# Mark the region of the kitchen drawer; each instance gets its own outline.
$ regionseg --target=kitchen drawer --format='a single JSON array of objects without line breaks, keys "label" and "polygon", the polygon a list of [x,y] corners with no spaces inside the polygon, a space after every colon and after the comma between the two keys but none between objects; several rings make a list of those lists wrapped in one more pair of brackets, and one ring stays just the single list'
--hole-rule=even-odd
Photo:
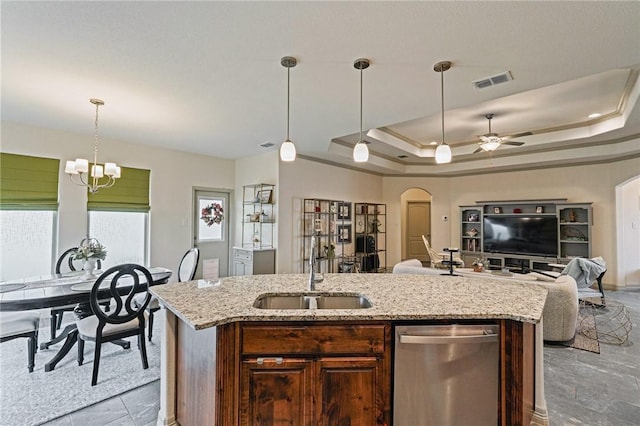
[{"label": "kitchen drawer", "polygon": [[265,325],[242,325],[242,355],[276,355],[299,354],[376,354],[384,352],[384,341],[385,325]]},{"label": "kitchen drawer", "polygon": [[235,250],[234,255],[234,259],[244,261],[252,261],[253,256],[253,252],[248,250]]}]

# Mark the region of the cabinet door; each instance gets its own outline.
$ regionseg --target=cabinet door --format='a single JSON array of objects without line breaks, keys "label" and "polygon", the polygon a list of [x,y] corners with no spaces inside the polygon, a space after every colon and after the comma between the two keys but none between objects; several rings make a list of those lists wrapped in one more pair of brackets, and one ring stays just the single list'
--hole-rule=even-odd
[{"label": "cabinet door", "polygon": [[377,401],[383,401],[382,376],[383,367],[381,361],[374,357],[357,357],[339,358],[321,358],[317,363],[317,376],[319,377],[316,394],[319,399],[316,409],[317,425],[329,426],[342,425],[383,425],[383,407],[378,406]]},{"label": "cabinet door", "polygon": [[268,358],[262,362],[259,357],[243,361],[241,368],[241,378],[240,425],[246,426],[307,425],[312,424],[313,410],[313,381],[312,369],[313,361],[309,359],[286,359],[278,358],[279,363],[273,358]]},{"label": "cabinet door", "polygon": [[251,264],[248,264],[241,261],[234,261],[234,276],[237,276],[252,275]]}]

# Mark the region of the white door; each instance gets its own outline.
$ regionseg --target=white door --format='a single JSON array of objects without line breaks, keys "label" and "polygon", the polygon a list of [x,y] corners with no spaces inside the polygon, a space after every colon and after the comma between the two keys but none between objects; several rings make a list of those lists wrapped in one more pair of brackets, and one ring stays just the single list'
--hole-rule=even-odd
[{"label": "white door", "polygon": [[422,234],[431,242],[430,227],[430,202],[419,201],[415,202],[409,201],[407,204],[407,220],[406,251],[407,259],[418,259],[425,262],[429,259],[422,238]]},{"label": "white door", "polygon": [[229,193],[213,191],[195,190],[194,203],[194,246],[200,250],[200,256],[195,278],[205,278],[210,279],[228,276],[229,258],[229,228],[231,216],[229,198]]}]

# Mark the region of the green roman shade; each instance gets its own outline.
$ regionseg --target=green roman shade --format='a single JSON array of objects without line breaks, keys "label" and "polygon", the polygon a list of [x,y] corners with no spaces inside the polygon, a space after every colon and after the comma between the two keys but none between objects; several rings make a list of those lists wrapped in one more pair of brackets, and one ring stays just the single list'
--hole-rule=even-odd
[{"label": "green roman shade", "polygon": [[88,200],[87,209],[93,211],[117,211],[140,212],[147,212],[150,210],[149,201],[149,190],[150,170],[121,167],[121,178],[117,179],[114,185],[109,188],[103,188],[95,193],[88,193]]},{"label": "green roman shade", "polygon": [[59,159],[53,159],[5,153],[0,153],[0,210],[57,210],[58,204]]}]

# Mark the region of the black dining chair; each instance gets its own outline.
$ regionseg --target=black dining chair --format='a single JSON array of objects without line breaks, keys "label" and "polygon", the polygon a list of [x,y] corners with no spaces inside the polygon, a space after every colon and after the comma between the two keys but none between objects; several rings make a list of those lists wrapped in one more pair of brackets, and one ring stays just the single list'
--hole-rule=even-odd
[{"label": "black dining chair", "polygon": [[0,313],[0,343],[18,338],[28,338],[28,371],[32,373],[35,365],[35,357],[37,350],[38,331],[40,316],[37,312],[25,311],[27,312],[4,312]]},{"label": "black dining chair", "polygon": [[[101,347],[103,343],[110,342],[128,337],[137,336],[143,369],[148,369],[148,363],[145,340],[146,309],[151,297],[148,291],[152,278],[151,274],[145,267],[135,264],[121,264],[108,269],[97,279],[92,288],[90,296],[90,306],[95,315],[86,317],[77,321],[78,337],[78,364],[82,365],[84,358],[84,341],[95,341],[93,372],[91,386],[96,385],[99,367]],[[108,312],[101,302],[108,296],[112,302]],[[134,302],[134,297],[143,297],[142,302],[138,304]]]},{"label": "black dining chair", "polygon": [[[58,274],[79,270],[82,266],[82,261],[73,259],[76,251],[77,251],[78,247],[72,247],[61,254],[56,263],[55,268],[55,273]],[[51,317],[50,332],[51,330],[51,340],[55,339],[56,335],[56,330],[60,330],[64,313],[67,312],[73,311],[76,305],[67,305],[67,306],[52,308],[50,313]],[[97,258],[97,268],[101,270],[101,260]]]},{"label": "black dining chair", "polygon": [[[194,278],[199,260],[199,248],[191,248],[182,257],[178,270],[178,282],[184,282],[193,280]],[[152,342],[152,333],[154,321],[154,313],[160,309],[160,305],[157,299],[153,295],[147,309],[149,315],[148,322],[149,322],[148,329],[148,340]],[[137,304],[137,300],[140,296],[135,299]]]}]

